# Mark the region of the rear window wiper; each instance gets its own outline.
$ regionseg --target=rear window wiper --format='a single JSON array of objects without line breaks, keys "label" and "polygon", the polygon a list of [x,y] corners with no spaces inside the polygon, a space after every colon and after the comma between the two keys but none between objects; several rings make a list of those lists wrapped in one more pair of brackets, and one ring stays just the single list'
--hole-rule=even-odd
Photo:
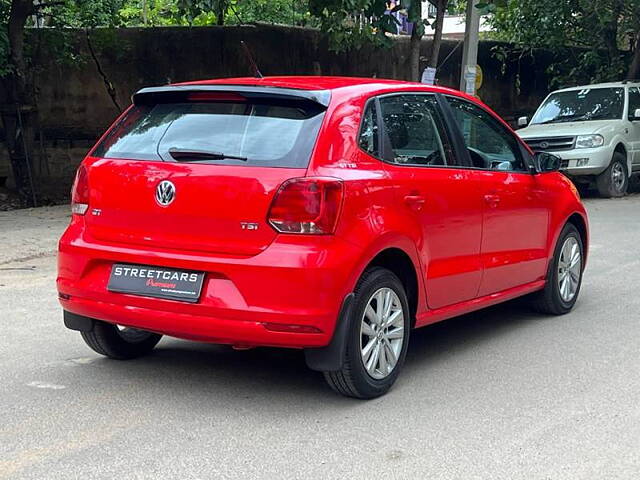
[{"label": "rear window wiper", "polygon": [[228,155],[221,152],[213,152],[204,150],[184,149],[172,147],[168,151],[172,158],[178,161],[195,161],[218,160],[232,159],[233,160],[248,161],[247,157]]}]

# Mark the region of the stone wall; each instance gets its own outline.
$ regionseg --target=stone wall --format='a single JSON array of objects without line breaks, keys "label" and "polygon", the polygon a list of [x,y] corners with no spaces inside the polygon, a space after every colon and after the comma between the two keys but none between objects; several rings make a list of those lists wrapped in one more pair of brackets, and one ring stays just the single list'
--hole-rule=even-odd
[{"label": "stone wall", "polygon": [[[408,38],[399,38],[390,49],[365,48],[339,54],[330,51],[326,40],[318,31],[299,28],[258,25],[260,26],[187,28],[181,27],[112,30],[100,29],[92,31],[90,37],[98,61],[107,78],[116,88],[117,103],[122,107],[127,106],[132,93],[145,86],[200,79],[250,75],[250,67],[239,42],[243,39],[252,50],[263,75],[339,75],[390,78],[407,78],[406,55]],[[59,60],[60,33],[55,31],[33,32],[40,37],[37,82],[43,137],[37,168],[46,179],[46,194],[53,198],[67,194],[76,167],[89,147],[119,113],[109,95],[103,79],[87,47],[87,38],[84,32],[66,31],[74,53],[74,62]],[[543,55],[504,65],[492,56],[493,42],[480,42],[479,62],[484,72],[484,83],[478,94],[487,104],[508,119],[532,112],[548,90],[547,79],[543,73],[548,61]],[[460,69],[462,46],[458,41],[444,41],[440,58],[446,61],[439,70],[438,79],[440,84],[457,88]],[[427,57],[431,47],[430,40],[423,40],[422,54]],[[0,163],[7,163],[6,152],[0,151]]]}]

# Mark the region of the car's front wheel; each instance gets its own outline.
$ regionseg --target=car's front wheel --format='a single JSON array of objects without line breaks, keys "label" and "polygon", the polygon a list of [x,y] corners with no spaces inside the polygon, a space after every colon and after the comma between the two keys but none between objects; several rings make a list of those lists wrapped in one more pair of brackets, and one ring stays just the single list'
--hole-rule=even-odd
[{"label": "car's front wheel", "polygon": [[600,196],[607,198],[623,196],[627,192],[629,180],[627,168],[627,163],[625,155],[619,152],[615,152],[608,168],[596,178],[596,183]]},{"label": "car's front wheel", "polygon": [[121,360],[130,359],[142,356],[150,352],[160,340],[162,336],[154,333],[133,328],[119,326],[96,320],[91,331],[84,331],[80,333],[88,346],[96,352],[107,357]]},{"label": "car's front wheel", "polygon": [[366,270],[355,290],[354,302],[349,321],[347,344],[342,370],[324,373],[327,382],[335,391],[343,395],[363,399],[375,398],[386,393],[396,380],[405,360],[411,323],[406,292],[399,278],[387,269],[377,267]]},{"label": "car's front wheel", "polygon": [[559,315],[567,313],[572,309],[576,302],[580,291],[584,266],[584,247],[580,233],[572,223],[568,223],[564,227],[559,237],[549,269],[544,289],[533,296],[533,307],[542,313]]}]

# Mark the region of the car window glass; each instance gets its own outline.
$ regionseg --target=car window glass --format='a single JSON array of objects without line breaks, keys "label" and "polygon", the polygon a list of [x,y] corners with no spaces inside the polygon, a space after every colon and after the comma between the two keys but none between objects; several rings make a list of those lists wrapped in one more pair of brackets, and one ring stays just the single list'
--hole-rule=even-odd
[{"label": "car window glass", "polygon": [[474,167],[488,169],[506,171],[526,171],[517,141],[514,135],[489,114],[482,109],[469,102],[452,98],[447,99],[452,108],[454,117],[462,133]]},{"label": "car window glass", "polygon": [[445,156],[442,139],[440,138],[433,97],[425,95],[399,95],[380,98],[380,108],[385,130],[385,141],[390,147],[392,153],[387,160],[393,163],[432,166],[441,166],[446,164]]},{"label": "car window glass", "polygon": [[378,136],[377,113],[375,105],[375,102],[371,101],[366,108],[363,116],[362,125],[359,137],[359,143],[360,147],[372,156],[379,156],[378,148],[379,144]]},{"label": "car window glass", "polygon": [[640,90],[636,87],[631,87],[629,90],[629,107],[628,111],[629,119],[634,119],[634,113],[636,109],[640,109]]},{"label": "car window glass", "polygon": [[552,93],[539,108],[532,119],[530,124],[547,124],[580,121],[615,119],[621,119],[624,105],[624,88],[582,88],[578,89]]},{"label": "car window glass", "polygon": [[253,101],[231,102],[216,101],[206,102],[189,102],[134,106],[95,149],[92,155],[105,158],[160,161],[175,161],[170,152],[174,149],[209,152],[242,157],[246,160],[227,158],[212,160],[193,159],[205,164],[303,168],[308,165],[324,115],[324,110],[315,104]]}]

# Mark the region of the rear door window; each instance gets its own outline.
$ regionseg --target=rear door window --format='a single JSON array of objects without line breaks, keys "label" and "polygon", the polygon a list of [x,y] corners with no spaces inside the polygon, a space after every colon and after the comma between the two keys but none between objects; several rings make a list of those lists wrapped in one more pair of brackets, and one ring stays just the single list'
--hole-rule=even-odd
[{"label": "rear door window", "polygon": [[[160,161],[175,161],[217,164],[301,168],[307,167],[324,115],[324,107],[311,102],[279,101],[248,101],[163,103],[147,106],[134,106],[121,121],[96,148],[92,155],[104,158]],[[181,152],[180,157],[176,156],[175,151]]]},{"label": "rear door window", "polygon": [[384,127],[385,137],[384,141],[390,146],[391,155],[387,160],[392,163],[401,164],[427,166],[442,166],[447,165],[444,143],[441,134],[443,130],[439,116],[435,106],[435,99],[430,95],[423,95],[407,94],[382,97],[379,103]]}]

